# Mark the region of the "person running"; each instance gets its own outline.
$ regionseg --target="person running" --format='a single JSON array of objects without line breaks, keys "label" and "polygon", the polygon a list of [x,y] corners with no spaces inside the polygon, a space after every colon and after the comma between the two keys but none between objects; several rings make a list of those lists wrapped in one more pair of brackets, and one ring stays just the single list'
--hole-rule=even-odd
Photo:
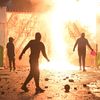
[{"label": "person running", "polygon": [[[93,51],[93,50],[89,43],[88,40],[85,38],[85,33],[81,33],[81,37],[77,39],[73,49],[74,52],[77,45],[78,45],[79,66],[80,65],[80,71],[82,69],[81,67],[81,62],[83,63],[83,71],[86,71],[86,69],[85,69],[85,58],[86,58],[86,45]],[[81,61],[82,60],[82,61]]]},{"label": "person running", "polygon": [[7,55],[9,60],[9,64],[10,70],[11,71],[13,67],[13,70],[17,69],[15,67],[15,51],[14,42],[13,44],[14,39],[11,37],[9,37],[9,41],[6,46],[7,50]]},{"label": "person running", "polygon": [[21,88],[23,90],[26,92],[28,92],[29,91],[27,87],[26,87],[29,82],[33,77],[35,82],[36,88],[36,93],[44,92],[44,91],[39,85],[40,72],[39,67],[39,60],[38,62],[40,53],[41,51],[44,57],[45,57],[48,62],[49,60],[46,53],[45,48],[45,44],[44,46],[43,42],[39,41],[41,40],[41,36],[40,32],[36,32],[35,37],[35,39],[34,40],[30,40],[29,42],[22,51],[21,55],[20,53],[19,59],[21,59],[23,55],[26,51],[26,50],[30,48],[31,53],[30,54],[29,58],[30,68],[30,72],[24,83]]}]

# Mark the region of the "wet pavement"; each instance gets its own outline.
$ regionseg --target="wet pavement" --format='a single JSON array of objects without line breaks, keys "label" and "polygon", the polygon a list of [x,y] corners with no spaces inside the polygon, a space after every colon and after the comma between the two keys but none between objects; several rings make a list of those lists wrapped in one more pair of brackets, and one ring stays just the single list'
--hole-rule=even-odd
[{"label": "wet pavement", "polygon": [[56,71],[43,69],[41,70],[40,79],[40,85],[44,90],[45,88],[45,92],[43,93],[37,94],[39,95],[34,95],[35,91],[35,87],[34,80],[33,78],[28,85],[29,90],[30,91],[26,93],[21,90],[20,88],[22,85],[27,76],[29,71],[29,67],[25,66],[27,67],[21,67],[23,68],[18,67],[16,71],[14,71],[10,72],[9,69],[6,69],[0,70],[0,100],[100,100],[100,69],[95,69],[94,67],[90,68],[87,68],[87,71],[85,72],[77,70],[67,70],[60,72],[61,71]]}]

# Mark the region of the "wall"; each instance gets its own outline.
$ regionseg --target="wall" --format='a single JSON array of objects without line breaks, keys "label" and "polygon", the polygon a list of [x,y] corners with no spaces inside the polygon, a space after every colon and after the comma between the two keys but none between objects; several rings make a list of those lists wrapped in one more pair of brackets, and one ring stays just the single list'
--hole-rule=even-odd
[{"label": "wall", "polygon": [[[1,50],[1,53],[4,53],[5,43],[5,41],[6,37],[5,39],[6,31],[6,27],[7,29],[6,25],[6,21],[7,23],[6,18],[6,7],[0,7],[0,46],[4,48]],[[0,54],[0,56],[1,60],[0,58],[1,62],[0,60],[1,64],[0,65],[3,66],[4,65],[4,61],[3,58],[4,60],[4,55],[2,54]],[[3,51],[2,52],[2,50],[3,50]],[[3,56],[3,57],[2,58],[2,56]],[[3,63],[3,64],[2,65],[2,63]]]}]

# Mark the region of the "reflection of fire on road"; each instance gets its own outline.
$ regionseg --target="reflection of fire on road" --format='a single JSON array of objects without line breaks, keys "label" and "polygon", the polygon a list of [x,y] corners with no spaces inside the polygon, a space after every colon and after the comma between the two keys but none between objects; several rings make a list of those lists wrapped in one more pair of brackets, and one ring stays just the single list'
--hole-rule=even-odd
[{"label": "reflection of fire on road", "polygon": [[[95,15],[95,4],[94,6],[95,0],[71,0],[56,0],[52,1],[52,2],[52,9],[50,9],[50,11],[42,13],[9,13],[7,14],[8,20],[8,37],[11,36],[15,38],[16,52],[16,62],[18,62],[19,63],[15,63],[18,64],[22,63],[17,60],[18,56],[22,49],[28,42],[30,39],[34,38],[34,34],[36,31],[40,31],[42,34],[42,41],[45,42],[47,50],[47,54],[48,53],[51,60],[49,64],[45,66],[55,69],[60,69],[58,70],[65,69],[73,69],[72,65],[70,64],[76,64],[78,61],[77,55],[75,52],[74,55],[72,49],[76,38],[79,37],[79,36],[81,32],[85,32],[87,37],[91,40],[90,41],[95,37],[96,30]],[[28,64],[25,62],[28,62],[28,58],[27,55],[24,55],[23,58],[23,63],[21,64]],[[44,68],[46,63],[42,58],[40,59],[42,67],[44,66]],[[93,44],[96,41],[92,41]],[[30,52],[25,53],[28,54],[28,53]]]}]

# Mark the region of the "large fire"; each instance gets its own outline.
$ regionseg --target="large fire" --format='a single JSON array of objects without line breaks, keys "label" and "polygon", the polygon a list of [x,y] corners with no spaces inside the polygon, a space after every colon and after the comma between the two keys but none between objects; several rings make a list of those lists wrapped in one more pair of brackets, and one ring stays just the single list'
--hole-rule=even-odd
[{"label": "large fire", "polygon": [[[8,24],[8,30],[9,32],[8,37],[11,36],[15,37],[16,51],[18,55],[17,54],[17,58],[23,47],[27,44],[29,40],[33,38],[36,31],[40,31],[42,34],[42,40],[46,45],[47,50],[45,51],[49,51],[47,53],[50,58],[50,62],[49,63],[43,60],[39,60],[41,61],[40,64],[41,68],[53,69],[54,70],[76,69],[79,67],[75,67],[74,64],[76,60],[78,60],[77,56],[77,52],[73,53],[73,51],[72,51],[74,43],[77,37],[79,37],[79,36],[81,32],[85,32],[89,39],[91,40],[95,37],[96,31],[96,23],[95,0],[56,0],[52,1],[52,9],[50,9],[50,11],[42,13],[34,13],[28,14],[30,13],[20,14],[15,14],[13,17],[14,12],[12,15],[8,14],[9,23]],[[17,20],[16,25],[16,33],[18,33],[19,34],[15,34],[15,29],[14,27],[12,28],[13,25],[10,20],[11,16],[13,16],[12,19],[13,21],[13,19]],[[24,59],[23,62],[26,62],[26,58],[28,63],[27,55],[22,58]],[[92,41],[92,44],[96,42],[94,41]],[[20,46],[21,50],[19,50],[19,48]],[[21,27],[19,27],[20,24]]]},{"label": "large fire", "polygon": [[[69,40],[66,38],[70,38],[68,34],[69,34],[68,30],[65,29],[65,24],[71,21],[74,22],[77,20],[84,26],[88,26],[87,27],[90,33],[92,33],[91,35],[95,36],[96,32],[96,22],[95,1],[86,0],[88,1],[82,0],[55,0],[54,3],[54,7],[49,16],[50,20],[49,25],[51,30],[52,40],[52,42],[51,40],[53,46],[52,46],[54,51],[53,52],[53,61],[51,61],[50,68],[58,70],[73,69],[78,69],[75,67],[70,63],[69,64],[69,59],[68,55],[70,54],[66,54],[68,51],[68,42],[71,42],[66,40]],[[73,55],[73,52],[72,51],[73,45],[69,45],[72,46],[71,51]],[[92,3],[91,4],[91,5],[88,4]],[[92,14],[91,12],[92,9]],[[67,37],[64,37],[65,36]]]}]

